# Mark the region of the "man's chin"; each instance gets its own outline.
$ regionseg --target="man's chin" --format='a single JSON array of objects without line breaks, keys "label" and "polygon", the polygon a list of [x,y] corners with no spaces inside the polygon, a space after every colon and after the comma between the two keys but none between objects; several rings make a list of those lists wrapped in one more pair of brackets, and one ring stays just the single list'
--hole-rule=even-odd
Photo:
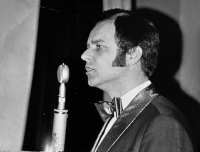
[{"label": "man's chin", "polygon": [[88,85],[92,87],[97,87],[97,89],[100,83],[98,81],[94,81],[94,79],[88,79]]},{"label": "man's chin", "polygon": [[96,86],[95,83],[94,83],[90,81],[88,81],[88,85],[92,87],[95,87]]}]

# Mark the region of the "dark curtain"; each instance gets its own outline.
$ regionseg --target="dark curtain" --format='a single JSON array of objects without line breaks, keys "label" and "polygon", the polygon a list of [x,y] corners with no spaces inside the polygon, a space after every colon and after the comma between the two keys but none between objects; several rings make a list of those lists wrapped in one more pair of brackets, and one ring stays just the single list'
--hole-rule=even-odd
[{"label": "dark curtain", "polygon": [[[59,83],[57,80],[57,69],[60,64],[64,63],[69,67],[70,73],[69,80],[66,85],[66,108],[68,111],[67,127],[66,134],[65,150],[71,152],[80,151],[84,152],[90,150],[103,124],[97,112],[93,103],[102,98],[102,92],[97,89],[90,88],[87,83],[87,78],[85,72],[85,63],[80,57],[86,48],[86,44],[88,36],[93,24],[92,15],[102,10],[102,6],[101,1],[96,1],[95,6],[91,3],[86,3],[85,5],[89,4],[93,6],[79,7],[83,3],[75,4],[71,2],[61,4],[47,2],[41,1],[41,6],[40,10],[38,34],[34,71],[28,113],[27,122],[23,146],[22,150],[37,151],[42,151],[51,138],[52,132],[54,108],[57,108],[58,101]],[[88,9],[86,10],[80,10],[82,9]]]}]

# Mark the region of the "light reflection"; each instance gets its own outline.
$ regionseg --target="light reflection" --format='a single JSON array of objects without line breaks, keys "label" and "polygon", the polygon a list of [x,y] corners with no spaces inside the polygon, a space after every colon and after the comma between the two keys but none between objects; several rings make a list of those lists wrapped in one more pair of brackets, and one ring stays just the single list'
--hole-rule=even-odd
[{"label": "light reflection", "polygon": [[44,146],[44,152],[53,152],[53,148],[51,142],[52,144],[50,137],[48,137],[45,139]]},{"label": "light reflection", "polygon": [[45,152],[53,152],[53,148],[52,148],[51,144],[46,144],[45,148]]}]

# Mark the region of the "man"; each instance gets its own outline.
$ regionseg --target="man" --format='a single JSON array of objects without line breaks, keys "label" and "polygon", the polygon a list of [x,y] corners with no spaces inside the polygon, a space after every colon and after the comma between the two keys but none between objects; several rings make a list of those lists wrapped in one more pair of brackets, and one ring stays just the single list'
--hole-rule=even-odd
[{"label": "man", "polygon": [[114,115],[105,119],[105,123],[92,149],[92,152],[157,152],[163,151],[167,152],[184,151],[193,151],[193,147],[187,127],[183,116],[169,101],[157,92],[149,79],[156,67],[158,54],[159,35],[155,27],[151,22],[138,17],[129,11],[115,9],[104,12],[102,16],[106,18],[99,22],[98,22],[91,32],[87,42],[87,50],[82,54],[81,58],[86,61],[86,73],[88,77],[88,82],[90,86],[98,88],[108,93],[111,99],[115,99],[121,107],[123,111],[114,112]]}]

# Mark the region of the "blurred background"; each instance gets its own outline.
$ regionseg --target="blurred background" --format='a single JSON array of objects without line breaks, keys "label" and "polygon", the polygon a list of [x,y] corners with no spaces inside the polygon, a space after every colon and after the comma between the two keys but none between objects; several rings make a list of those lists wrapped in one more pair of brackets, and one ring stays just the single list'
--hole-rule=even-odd
[{"label": "blurred background", "polygon": [[59,83],[57,80],[57,69],[60,64],[64,63],[69,66],[70,73],[70,77],[66,87],[66,109],[69,109],[67,126],[65,147],[66,151],[75,152],[85,152],[90,150],[103,124],[94,106],[94,102],[107,98],[106,94],[95,88],[88,87],[87,78],[85,74],[85,62],[81,60],[80,56],[86,50],[86,43],[89,33],[93,26],[93,17],[97,14],[104,10],[117,7],[131,10],[153,21],[160,33],[161,41],[161,51],[158,69],[151,79],[161,93],[170,99],[184,114],[188,120],[190,128],[197,145],[200,145],[200,67],[200,45],[199,41],[200,37],[200,0],[123,0],[75,0],[71,1],[57,0],[1,0],[0,5],[0,112],[0,149],[11,150],[19,150],[40,151],[44,150],[46,145],[50,143],[53,123],[53,110],[57,108],[58,100]]}]

